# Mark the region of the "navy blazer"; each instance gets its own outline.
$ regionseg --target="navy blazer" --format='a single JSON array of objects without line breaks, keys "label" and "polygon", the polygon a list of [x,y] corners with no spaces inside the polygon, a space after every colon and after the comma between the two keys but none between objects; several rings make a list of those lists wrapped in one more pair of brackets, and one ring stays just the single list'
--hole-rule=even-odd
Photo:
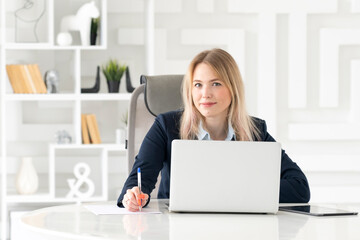
[{"label": "navy blazer", "polygon": [[[182,111],[173,111],[158,115],[143,141],[131,172],[123,187],[122,191],[118,199],[118,206],[123,208],[122,201],[123,197],[126,193],[126,190],[137,186],[137,168],[141,166],[142,178],[142,191],[150,195],[155,186],[159,172],[161,171],[161,181],[158,194],[158,198],[169,198],[170,186],[171,145],[174,139],[180,139],[179,133]],[[304,203],[309,201],[310,197],[310,191],[307,179],[299,167],[288,156],[282,149],[281,168],[280,193],[280,203]],[[261,141],[275,141],[271,135],[267,131],[267,127],[265,121],[257,118],[253,118],[257,126],[260,131]]]}]

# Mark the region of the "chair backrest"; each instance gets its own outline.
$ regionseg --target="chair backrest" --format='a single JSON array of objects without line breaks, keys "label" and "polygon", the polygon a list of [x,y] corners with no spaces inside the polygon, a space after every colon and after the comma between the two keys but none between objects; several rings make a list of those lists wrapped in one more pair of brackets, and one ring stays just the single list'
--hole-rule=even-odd
[{"label": "chair backrest", "polygon": [[[131,97],[130,102],[128,119],[127,146],[128,174],[130,173],[141,144],[146,134],[152,125],[156,116],[161,113],[179,109],[183,107],[181,95],[181,86],[184,75],[170,75],[148,76],[143,75],[140,79],[141,85],[134,90]],[[152,193],[150,198],[157,198],[158,187],[160,180],[160,174],[158,180],[156,187]]]}]

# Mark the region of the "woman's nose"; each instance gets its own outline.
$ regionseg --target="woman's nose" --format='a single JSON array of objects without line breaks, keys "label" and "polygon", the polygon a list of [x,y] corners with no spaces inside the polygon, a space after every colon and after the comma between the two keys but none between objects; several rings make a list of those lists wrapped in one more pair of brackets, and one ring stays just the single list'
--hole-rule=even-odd
[{"label": "woman's nose", "polygon": [[212,94],[211,91],[210,87],[206,86],[204,86],[202,90],[202,97],[205,98],[210,98]]}]

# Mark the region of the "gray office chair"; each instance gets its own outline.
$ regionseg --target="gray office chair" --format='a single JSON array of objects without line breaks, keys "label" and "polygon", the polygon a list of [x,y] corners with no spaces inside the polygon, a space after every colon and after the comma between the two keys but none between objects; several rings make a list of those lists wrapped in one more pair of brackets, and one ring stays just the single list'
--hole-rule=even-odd
[{"label": "gray office chair", "polygon": [[[142,75],[140,79],[141,85],[135,89],[131,96],[129,109],[128,122],[128,128],[126,144],[127,149],[128,169],[129,174],[134,164],[136,154],[137,155],[142,142],[146,134],[154,122],[155,118],[158,114],[182,108],[183,106],[181,94],[181,86],[184,75],[170,75],[148,76]],[[157,198],[158,187],[160,182],[160,174],[156,186],[150,197],[153,198]]]}]

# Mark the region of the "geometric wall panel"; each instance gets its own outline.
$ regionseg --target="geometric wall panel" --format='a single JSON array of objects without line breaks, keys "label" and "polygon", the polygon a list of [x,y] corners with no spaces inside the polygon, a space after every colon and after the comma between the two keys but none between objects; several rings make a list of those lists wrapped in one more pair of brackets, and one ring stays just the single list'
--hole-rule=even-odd
[{"label": "geometric wall panel", "polygon": [[143,46],[144,44],[145,39],[144,36],[144,29],[142,28],[120,28],[118,29],[117,44],[122,45],[139,45]]},{"label": "geometric wall panel", "polygon": [[358,0],[351,0],[352,4],[351,12],[356,13],[360,12],[360,1]]},{"label": "geometric wall panel", "polygon": [[277,27],[276,19],[276,15],[271,13],[263,13],[258,15],[258,60],[258,80],[257,78],[258,89],[256,97],[257,99],[257,116],[266,120],[269,132],[271,132],[272,136],[276,138],[277,134],[276,123],[277,104],[276,101],[277,97],[276,76],[276,31]]},{"label": "geometric wall panel", "polygon": [[[214,45],[225,46],[226,48],[232,55],[238,64],[242,74],[245,76],[245,65],[244,61],[245,53],[245,32],[241,29],[222,29],[208,28],[206,29],[183,29],[181,32],[181,38],[180,43],[186,45],[207,45],[211,46]],[[246,77],[243,78],[246,79]]]},{"label": "geometric wall panel", "polygon": [[[144,0],[108,0],[108,12],[111,13],[143,13],[145,5]],[[177,13],[181,12],[182,8],[182,0],[172,0],[170,5],[168,0],[152,0],[154,3],[154,9],[155,13],[162,13],[164,12],[169,13],[169,12],[173,13]]]},{"label": "geometric wall panel", "polygon": [[[331,154],[322,154],[316,155],[316,161],[314,161],[314,155],[305,155],[297,154],[292,156],[296,161],[301,163],[302,169],[307,171],[326,172],[335,172],[340,171],[349,172],[360,171],[360,155],[352,154],[343,155]],[[339,165],[338,163],[341,158],[342,165]]]},{"label": "geometric wall panel", "polygon": [[[185,73],[187,65],[189,64],[189,60],[173,59],[167,59],[167,45],[168,47],[167,32],[163,29],[155,29],[155,49],[156,49],[154,58],[157,60],[153,62],[156,74],[176,74]],[[118,28],[117,44],[124,46],[139,46],[143,47],[145,42],[144,33],[144,29],[140,28]],[[180,68],[183,71],[179,71]]]},{"label": "geometric wall panel", "polygon": [[250,1],[246,0],[228,0],[228,8],[229,12],[257,13],[262,12],[283,13],[287,13],[291,12],[293,13],[297,12],[318,13],[327,13],[336,12],[338,0],[305,0],[301,1],[295,0],[274,0],[270,1],[258,0],[254,0]]},{"label": "geometric wall panel", "polygon": [[142,0],[133,0],[129,1],[125,0],[109,0],[108,3],[108,13],[140,13],[144,11],[144,1]]},{"label": "geometric wall panel", "polygon": [[351,70],[350,101],[350,109],[348,121],[352,123],[360,123],[360,60],[352,60],[351,63]]},{"label": "geometric wall panel", "polygon": [[318,140],[327,140],[325,141],[334,140],[360,140],[360,123],[333,123],[335,124],[329,123],[299,123],[295,124],[289,124],[288,129],[289,127],[289,140],[305,140],[309,141]]},{"label": "geometric wall panel", "polygon": [[307,93],[306,95],[307,79],[307,58],[307,15],[304,13],[290,13],[289,16],[289,68],[288,91],[288,108],[306,108],[306,101]]},{"label": "geometric wall panel", "polygon": [[197,8],[198,12],[203,13],[209,13],[214,12],[214,0],[197,0]]},{"label": "geometric wall panel", "polygon": [[337,107],[339,103],[339,47],[345,45],[360,45],[360,30],[352,29],[324,29],[326,28],[320,30],[320,89],[319,98],[320,107]]}]

